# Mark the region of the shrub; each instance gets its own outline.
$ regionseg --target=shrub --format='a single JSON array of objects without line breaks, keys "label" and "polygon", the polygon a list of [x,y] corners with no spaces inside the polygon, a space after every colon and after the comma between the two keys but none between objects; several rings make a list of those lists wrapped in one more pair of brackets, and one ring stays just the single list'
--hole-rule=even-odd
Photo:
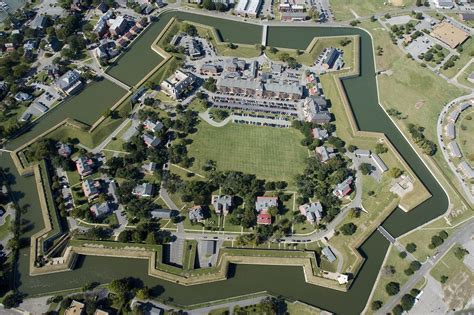
[{"label": "shrub", "polygon": [[400,258],[405,259],[407,257],[407,253],[404,251],[402,252],[400,252],[399,255]]},{"label": "shrub", "polygon": [[372,310],[378,310],[382,307],[383,303],[382,301],[378,300],[374,301],[373,301],[371,305]]},{"label": "shrub", "polygon": [[388,295],[392,296],[398,294],[398,293],[400,290],[400,284],[396,282],[389,282],[386,286],[385,288]]},{"label": "shrub", "polygon": [[409,243],[408,245],[407,243],[406,250],[410,253],[411,253],[415,252],[417,247],[415,243]]}]

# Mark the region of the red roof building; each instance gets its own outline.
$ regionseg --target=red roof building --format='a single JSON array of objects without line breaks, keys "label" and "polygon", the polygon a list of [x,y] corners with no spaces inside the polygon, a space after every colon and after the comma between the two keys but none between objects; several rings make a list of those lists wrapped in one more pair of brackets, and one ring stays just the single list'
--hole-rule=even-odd
[{"label": "red roof building", "polygon": [[258,214],[257,219],[257,224],[262,225],[270,225],[272,222],[272,218],[270,214],[266,212],[262,212]]}]

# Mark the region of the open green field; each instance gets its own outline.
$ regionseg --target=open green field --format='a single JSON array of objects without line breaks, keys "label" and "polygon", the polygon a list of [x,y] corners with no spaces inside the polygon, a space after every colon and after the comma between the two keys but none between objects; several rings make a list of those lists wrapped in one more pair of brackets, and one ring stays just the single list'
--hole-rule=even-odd
[{"label": "open green field", "polygon": [[469,87],[474,88],[474,83],[468,81],[468,78],[471,73],[474,72],[474,63],[472,63],[457,77],[457,81],[462,84]]},{"label": "open green field", "polygon": [[444,275],[451,279],[461,273],[465,273],[467,275],[471,274],[471,278],[474,278],[469,268],[465,265],[463,261],[458,259],[454,254],[454,249],[461,246],[459,244],[455,244],[435,266],[430,273],[436,280],[440,281],[441,277]]},{"label": "open green field", "polygon": [[270,180],[284,180],[290,183],[294,181],[295,176],[303,171],[308,152],[300,143],[304,136],[296,129],[284,129],[234,124],[230,124],[219,128],[213,127],[202,120],[198,126],[198,132],[190,136],[193,141],[188,148],[190,157],[194,157],[195,161],[191,169],[199,173],[207,160],[215,160],[219,170],[234,170],[254,174],[259,178]]},{"label": "open green field", "polygon": [[[415,2],[412,0],[394,0],[390,1],[376,0],[367,0],[363,1],[359,0],[331,0],[331,7],[334,13],[336,20],[346,20],[355,19],[355,15],[351,12],[353,11],[359,16],[364,16],[371,15],[378,12],[382,11],[383,12],[393,10],[401,7],[402,6],[407,6],[412,4]],[[385,4],[387,3],[393,3],[391,4]]]}]

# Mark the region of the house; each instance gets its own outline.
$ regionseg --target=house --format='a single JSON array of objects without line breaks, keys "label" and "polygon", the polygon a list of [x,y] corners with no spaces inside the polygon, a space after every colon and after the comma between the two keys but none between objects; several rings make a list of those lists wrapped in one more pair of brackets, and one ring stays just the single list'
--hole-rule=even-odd
[{"label": "house", "polygon": [[334,149],[331,147],[320,146],[315,149],[315,150],[316,157],[318,158],[320,162],[324,163],[335,156]]},{"label": "house", "polygon": [[181,97],[184,92],[194,84],[195,78],[193,74],[182,71],[178,69],[174,74],[160,84],[162,91],[173,99],[175,100]]},{"label": "house", "polygon": [[458,145],[455,141],[451,141],[448,145],[448,147],[450,151],[452,157],[461,158],[462,156],[462,154]]},{"label": "house", "polygon": [[105,2],[102,2],[98,5],[97,5],[96,9],[96,13],[99,15],[106,13],[108,11],[109,7]]},{"label": "house", "polygon": [[32,117],[32,113],[27,110],[25,110],[21,116],[20,116],[18,120],[22,122],[26,122],[30,120]]},{"label": "house", "polygon": [[178,215],[178,213],[176,210],[162,209],[155,209],[150,212],[152,217],[152,218],[159,219],[170,219]]},{"label": "house", "polygon": [[32,20],[30,24],[30,28],[34,30],[38,29],[42,29],[41,30],[47,27],[49,23],[49,19],[47,16],[41,15],[36,15],[36,17]]},{"label": "house", "polygon": [[91,179],[87,179],[83,181],[82,186],[85,197],[86,197],[90,200],[95,198],[99,196],[101,186],[100,181]]},{"label": "house", "polygon": [[218,66],[210,64],[203,64],[201,67],[200,71],[202,75],[210,75],[214,76],[219,74],[222,70],[223,69]]},{"label": "house", "polygon": [[33,115],[38,116],[48,111],[50,109],[41,102],[37,102],[35,101],[29,106],[29,110]]},{"label": "house", "polygon": [[69,70],[62,76],[57,80],[56,84],[59,89],[63,92],[68,95],[72,95],[76,93],[81,89],[83,85],[81,77],[78,71],[74,70]]},{"label": "house", "polygon": [[92,205],[90,208],[91,213],[93,214],[95,218],[99,218],[105,216],[111,212],[111,210],[110,206],[108,202],[102,202],[104,203],[96,204]]},{"label": "house", "polygon": [[232,197],[228,195],[212,195],[212,200],[211,202],[217,214],[222,214],[227,215],[232,205]]},{"label": "house", "polygon": [[257,212],[261,212],[267,210],[271,207],[278,207],[278,197],[274,197],[258,196],[256,202],[255,207]]},{"label": "house", "polygon": [[317,223],[318,225],[322,217],[322,213],[323,209],[321,203],[319,202],[312,202],[314,203],[304,204],[299,206],[300,213],[306,217],[308,223],[312,224]]},{"label": "house", "polygon": [[76,161],[76,166],[78,173],[82,176],[87,176],[91,174],[92,174],[93,170],[94,170],[95,164],[93,160],[89,158],[85,157],[79,157]]},{"label": "house", "polygon": [[386,172],[388,169],[388,168],[381,158],[376,154],[374,152],[372,155],[371,153],[371,158],[374,163],[376,166],[380,171],[382,173]]},{"label": "house", "polygon": [[80,315],[84,312],[85,306],[84,304],[77,301],[73,300],[70,305],[69,308],[68,306],[64,312],[64,315]]},{"label": "house", "polygon": [[153,162],[148,162],[150,163],[145,163],[142,167],[145,173],[149,174],[153,174],[155,172],[157,164]]},{"label": "house", "polygon": [[353,183],[353,178],[354,177],[350,176],[348,178],[343,181],[343,182],[338,184],[333,191],[333,193],[336,197],[341,198],[342,198],[348,195],[352,192],[351,184]]},{"label": "house", "polygon": [[300,111],[299,110],[300,115],[299,115],[302,120],[309,122],[314,122],[318,124],[325,124],[331,122],[331,116],[327,109],[327,102],[323,97],[319,96],[314,96],[305,98]]},{"label": "house", "polygon": [[435,38],[441,41],[453,49],[457,48],[460,45],[466,41],[471,35],[466,31],[453,25],[453,24],[443,21],[434,27],[430,35]]},{"label": "house", "polygon": [[154,136],[150,136],[150,135],[145,133],[142,137],[145,143],[149,148],[153,147],[153,148],[157,146],[161,143],[161,140],[158,138]]},{"label": "house", "polygon": [[114,36],[118,36],[123,35],[128,25],[128,21],[122,16],[119,16],[114,19],[109,19],[107,22],[109,29],[110,34]]},{"label": "house", "polygon": [[153,132],[156,132],[162,129],[163,128],[163,124],[159,121],[154,121],[149,118],[142,124],[144,124],[144,128]]},{"label": "house", "polygon": [[473,179],[474,177],[474,171],[470,165],[469,165],[465,160],[458,165],[458,169],[462,172],[463,176],[469,180]]},{"label": "house", "polygon": [[111,40],[107,39],[105,39],[100,41],[100,45],[95,49],[95,52],[98,58],[103,59],[109,59],[113,58],[118,55],[119,51],[115,42]]},{"label": "house", "polygon": [[151,197],[153,194],[153,184],[147,183],[143,183],[139,185],[138,185],[132,190],[132,194],[140,198],[143,197]]},{"label": "house", "polygon": [[270,214],[266,212],[262,212],[257,215],[257,224],[260,225],[270,225],[272,222],[272,218]]},{"label": "house", "polygon": [[188,216],[189,216],[189,220],[195,222],[200,222],[204,221],[204,215],[202,209],[203,208],[199,205],[196,205],[189,209]]},{"label": "house", "polygon": [[335,261],[336,259],[336,257],[329,246],[325,247],[321,250],[322,255],[331,263]]},{"label": "house", "polygon": [[72,151],[72,149],[68,144],[62,143],[61,142],[57,144],[58,151],[57,149],[58,154],[66,158],[67,158],[71,155]]},{"label": "house", "polygon": [[330,48],[325,57],[322,64],[323,68],[327,70],[333,69],[334,70],[338,70],[343,67],[342,55],[342,51],[336,48]]},{"label": "house", "polygon": [[14,97],[16,101],[20,102],[27,101],[32,99],[32,95],[29,94],[24,92],[17,92]]},{"label": "house", "polygon": [[448,139],[452,140],[456,138],[455,124],[453,123],[448,123],[446,126],[446,135]]},{"label": "house", "polygon": [[364,150],[358,149],[354,151],[354,155],[359,158],[364,158],[362,157],[366,158],[370,157],[371,153],[371,151],[369,150]]},{"label": "house", "polygon": [[315,139],[324,140],[328,138],[328,134],[327,130],[318,128],[314,128],[313,130],[312,128],[312,134]]}]

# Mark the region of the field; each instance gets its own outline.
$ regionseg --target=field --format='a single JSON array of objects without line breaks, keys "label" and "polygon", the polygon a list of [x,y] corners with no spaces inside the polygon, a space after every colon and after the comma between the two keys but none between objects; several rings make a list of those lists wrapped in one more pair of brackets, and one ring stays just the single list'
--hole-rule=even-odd
[{"label": "field", "polygon": [[[354,11],[358,16],[364,16],[371,15],[377,12],[384,11],[388,11],[391,9],[395,9],[398,7],[410,5],[415,2],[412,0],[394,0],[390,1],[374,0],[368,0],[364,1],[356,0],[331,0],[331,7],[337,20],[346,20],[355,19],[354,14],[350,11]],[[388,4],[389,5],[384,4],[386,3],[392,3],[392,5]]]},{"label": "field", "polygon": [[462,46],[463,51],[460,54],[460,58],[456,61],[454,66],[446,70],[440,69],[440,72],[450,78],[454,77],[466,64],[472,58],[472,54],[474,54],[474,40],[471,38],[466,41]]},{"label": "field", "polygon": [[234,170],[254,174],[260,178],[270,180],[284,180],[290,183],[294,180],[295,176],[303,171],[308,152],[300,143],[303,138],[299,131],[292,129],[283,129],[233,124],[229,124],[223,127],[217,128],[201,121],[198,127],[198,132],[190,136],[193,141],[189,148],[189,156],[196,158],[191,169],[198,173],[202,172],[202,167],[207,160],[215,160],[219,170]]},{"label": "field", "polygon": [[474,110],[470,109],[468,113],[464,113],[461,115],[460,120],[457,124],[458,142],[459,145],[465,159],[472,165],[474,164],[474,143],[472,142],[472,138],[474,134],[474,122],[473,118],[474,114]]},{"label": "field", "polygon": [[471,73],[474,72],[474,63],[472,63],[457,77],[457,81],[462,84],[469,87],[474,88],[474,83],[468,81],[468,78]]}]

